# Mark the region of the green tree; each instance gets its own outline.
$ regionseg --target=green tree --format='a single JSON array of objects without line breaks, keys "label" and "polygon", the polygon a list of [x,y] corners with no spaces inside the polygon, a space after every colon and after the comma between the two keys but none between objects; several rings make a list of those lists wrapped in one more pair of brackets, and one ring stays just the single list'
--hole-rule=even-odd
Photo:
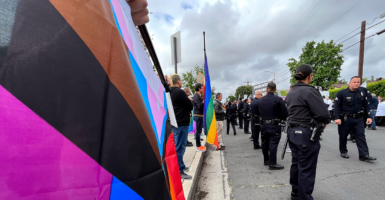
[{"label": "green tree", "polygon": [[283,96],[287,96],[288,92],[288,90],[282,90],[281,92],[280,90],[280,95]]},{"label": "green tree", "polygon": [[[194,94],[195,92],[195,87],[196,83],[198,83],[196,79],[199,72],[202,72],[200,73],[204,74],[204,70],[203,66],[196,65],[195,67],[186,73],[182,73],[182,81],[183,87],[189,87]],[[213,86],[212,89],[213,87],[215,91],[215,89]]]},{"label": "green tree", "polygon": [[347,84],[347,81],[344,79],[338,79],[336,83],[337,84]]},{"label": "green tree", "polygon": [[234,102],[232,101],[236,100],[238,99],[234,96],[233,95],[229,95],[228,97],[229,101]]},{"label": "green tree", "polygon": [[338,78],[340,75],[341,67],[344,62],[342,52],[342,45],[337,45],[331,40],[328,44],[323,41],[321,43],[311,42],[307,42],[305,46],[302,49],[302,53],[299,58],[299,61],[294,58],[290,58],[287,64],[291,72],[292,76],[290,81],[292,84],[296,82],[294,75],[298,67],[303,64],[308,64],[313,67],[313,80],[311,85],[316,86],[321,86],[322,88],[326,88],[332,84],[336,83]]},{"label": "green tree", "polygon": [[248,96],[252,94],[252,86],[240,86],[236,89],[235,96],[237,99],[245,97],[243,96],[246,95]]}]

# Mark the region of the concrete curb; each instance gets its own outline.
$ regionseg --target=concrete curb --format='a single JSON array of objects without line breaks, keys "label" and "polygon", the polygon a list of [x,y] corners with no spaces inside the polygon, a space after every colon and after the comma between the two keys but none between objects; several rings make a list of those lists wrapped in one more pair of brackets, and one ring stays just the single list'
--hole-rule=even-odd
[{"label": "concrete curb", "polygon": [[[199,180],[199,176],[201,172],[203,162],[206,152],[196,152],[192,162],[190,166],[190,169],[193,169],[187,172],[187,174],[192,176],[192,180],[186,180],[182,183],[184,195],[187,200],[193,200],[196,192],[197,185]],[[207,146],[206,140],[205,142],[205,146]]]}]

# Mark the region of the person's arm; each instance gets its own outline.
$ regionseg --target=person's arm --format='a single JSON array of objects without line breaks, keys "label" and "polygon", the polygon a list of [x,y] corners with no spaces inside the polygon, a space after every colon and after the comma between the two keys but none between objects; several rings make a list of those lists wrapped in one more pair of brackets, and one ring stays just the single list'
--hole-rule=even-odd
[{"label": "person's arm", "polygon": [[317,121],[322,123],[323,122],[326,124],[330,123],[330,115],[328,110],[326,106],[322,106],[324,105],[324,102],[320,93],[315,89],[313,89],[309,91],[305,97],[305,100],[310,109],[314,116],[314,119]]},{"label": "person's arm", "polygon": [[285,102],[284,103],[283,99],[280,98],[278,104],[279,102],[279,106],[281,113],[280,111],[280,116],[281,118],[279,119],[283,119],[285,120],[287,118],[288,114],[287,108]]},{"label": "person's arm", "polygon": [[180,90],[178,94],[178,97],[180,101],[182,106],[183,106],[186,111],[191,112],[192,108],[193,110],[193,105],[191,101],[191,99],[190,101],[186,94],[183,90]]}]

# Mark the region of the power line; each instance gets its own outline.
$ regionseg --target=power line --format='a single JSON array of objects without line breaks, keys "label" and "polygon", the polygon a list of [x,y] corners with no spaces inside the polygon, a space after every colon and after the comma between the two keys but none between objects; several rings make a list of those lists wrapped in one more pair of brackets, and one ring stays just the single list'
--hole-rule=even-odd
[{"label": "power line", "polygon": [[[338,44],[341,44],[350,39],[359,34],[361,34],[362,31],[359,32],[352,36],[340,43]],[[366,30],[367,30],[385,21],[385,20],[382,21],[372,26],[365,29]]]},{"label": "power line", "polygon": [[[298,21],[298,22],[295,26],[291,26],[291,28],[289,32],[290,32],[286,38],[284,37],[280,40],[279,44],[281,44],[278,49],[280,49],[283,45],[282,46],[283,42],[283,41],[287,41],[286,39],[292,36],[293,30],[296,30],[292,28],[296,27],[297,30],[299,26],[306,18],[307,20],[308,15],[313,12],[312,11],[312,10],[317,7],[317,6],[321,1],[322,3],[322,0],[320,0],[317,5],[314,6],[307,14],[306,17],[301,18],[303,19],[302,21]],[[309,6],[307,10],[309,10],[310,6],[311,8],[312,6],[316,1],[312,1],[314,2]]]},{"label": "power line", "polygon": [[[320,6],[319,6],[317,10],[313,12],[311,10],[306,17],[305,16],[304,20],[312,18],[316,12],[318,12],[319,9],[324,5],[327,0],[321,0],[317,5],[322,2],[324,3]],[[302,28],[304,24],[305,24],[307,23],[303,23],[302,26],[296,29],[297,30],[294,34],[293,36],[295,36],[298,31]],[[285,46],[288,42],[289,40],[290,42],[290,39],[286,39],[282,46]],[[307,17],[311,12],[312,14],[309,18]],[[317,6],[312,9],[312,10],[317,7]]]},{"label": "power line", "polygon": [[339,0],[337,2],[337,3],[334,4],[332,8],[327,11],[321,18],[308,29],[300,38],[301,38],[305,35],[312,29],[314,25],[318,24],[318,22],[320,22],[333,8],[341,1]]},{"label": "power line", "polygon": [[[376,35],[377,35],[379,34],[374,34],[372,35],[371,35],[367,37],[363,40],[358,41],[360,42],[355,43],[352,45],[342,50],[344,51],[348,49],[361,42],[367,39]],[[380,31],[379,33],[381,33]]]},{"label": "power line", "polygon": [[342,39],[349,35],[357,30],[361,28],[361,26],[359,27],[346,35],[339,39],[334,42],[337,42]]}]

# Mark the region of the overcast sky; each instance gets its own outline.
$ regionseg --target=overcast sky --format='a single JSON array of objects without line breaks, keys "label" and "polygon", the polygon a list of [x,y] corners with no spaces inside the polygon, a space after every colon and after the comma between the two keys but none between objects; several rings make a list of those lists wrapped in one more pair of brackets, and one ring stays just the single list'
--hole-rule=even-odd
[{"label": "overcast sky", "polygon": [[[298,58],[304,45],[307,41],[328,42],[332,40],[336,41],[360,26],[362,21],[366,20],[369,27],[385,19],[374,19],[385,12],[385,0],[379,0],[275,0],[268,1],[262,0],[171,0],[163,1],[149,0],[150,21],[147,26],[151,35],[153,34],[153,40],[164,74],[170,75],[174,73],[174,67],[171,61],[171,53],[170,36],[181,30],[182,62],[178,64],[178,74],[189,71],[196,65],[204,64],[203,39],[203,31],[206,31],[206,46],[209,69],[212,85],[217,88],[216,92],[222,92],[224,98],[235,93],[235,89],[250,80],[252,85],[272,80],[273,75],[264,71],[271,71],[276,72],[278,89],[288,89],[290,85],[287,63],[289,58]],[[369,38],[365,42],[364,77],[372,76],[385,78],[385,34]],[[342,67],[341,77],[347,79],[358,74],[358,64],[359,44],[343,52],[345,62]],[[385,28],[385,22],[384,22],[366,31],[366,37]],[[343,43],[345,48],[359,41],[359,35]]]}]

